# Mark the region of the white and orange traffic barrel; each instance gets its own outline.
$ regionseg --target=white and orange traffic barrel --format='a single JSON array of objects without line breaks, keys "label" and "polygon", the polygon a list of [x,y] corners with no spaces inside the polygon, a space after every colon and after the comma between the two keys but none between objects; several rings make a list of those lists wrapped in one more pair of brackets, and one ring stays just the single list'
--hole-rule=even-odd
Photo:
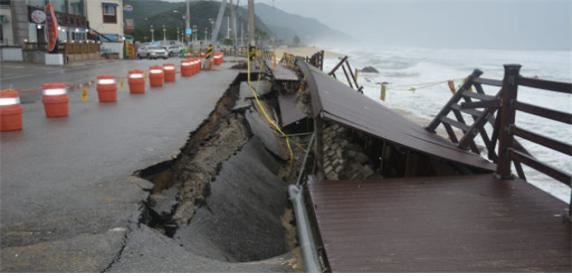
[{"label": "white and orange traffic barrel", "polygon": [[151,66],[149,70],[149,74],[150,86],[153,87],[162,87],[164,83],[164,78],[165,76],[164,71],[162,66]]},{"label": "white and orange traffic barrel", "polygon": [[200,72],[201,70],[201,63],[202,63],[200,58],[196,58],[192,59],[193,66],[194,70],[193,69],[194,74],[196,74]]},{"label": "white and orange traffic barrel", "polygon": [[163,66],[164,74],[164,78],[165,82],[175,82],[176,80],[176,66],[173,64],[166,64]]},{"label": "white and orange traffic barrel", "polygon": [[47,83],[42,86],[43,92],[42,103],[43,101],[46,117],[51,118],[55,118],[68,117],[69,113],[69,100],[65,83]]},{"label": "white and orange traffic barrel", "polygon": [[22,125],[23,109],[21,105],[20,100],[19,94],[16,90],[12,89],[0,90],[0,131],[3,132],[18,131],[22,130]]},{"label": "white and orange traffic barrel", "polygon": [[224,53],[220,52],[216,52],[218,53],[215,53],[213,57],[213,61],[215,65],[219,65],[223,63],[224,61]]},{"label": "white and orange traffic barrel", "polygon": [[117,82],[115,77],[111,75],[97,75],[97,82],[96,89],[98,93],[99,102],[104,103],[112,103],[117,102]]},{"label": "white and orange traffic barrel", "polygon": [[191,77],[194,73],[195,68],[194,67],[193,62],[189,59],[185,60],[184,59],[181,63],[181,75],[184,77]]},{"label": "white and orange traffic barrel", "polygon": [[140,70],[130,70],[128,73],[128,81],[129,89],[131,94],[144,94],[145,92],[145,80],[144,71]]}]

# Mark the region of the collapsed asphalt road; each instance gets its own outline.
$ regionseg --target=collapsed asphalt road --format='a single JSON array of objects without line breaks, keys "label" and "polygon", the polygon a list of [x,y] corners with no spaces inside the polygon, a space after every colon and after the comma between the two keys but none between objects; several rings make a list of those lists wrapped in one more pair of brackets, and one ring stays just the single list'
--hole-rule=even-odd
[{"label": "collapsed asphalt road", "polygon": [[[93,94],[90,103],[81,103],[78,92],[70,95],[70,119],[45,120],[41,103],[34,97],[24,105],[24,131],[17,133],[2,133],[0,147],[1,164],[0,195],[0,266],[2,272],[99,272],[116,270],[146,272],[162,267],[163,271],[225,271],[218,261],[198,258],[196,262],[188,261],[184,267],[175,265],[170,269],[156,263],[166,264],[160,259],[186,259],[175,249],[156,251],[173,241],[140,223],[143,202],[147,199],[152,183],[133,176],[133,172],[170,159],[178,154],[181,146],[185,144],[188,134],[206,119],[216,103],[236,77],[238,72],[226,69],[224,64],[220,69],[209,73],[204,72],[190,79],[182,79],[161,89],[153,89],[142,97],[130,96],[124,91],[120,92],[118,104],[104,105],[96,103]],[[66,70],[48,76],[35,78],[34,82],[48,82],[66,78]],[[237,271],[273,271],[263,265],[243,265]],[[126,65],[105,69],[106,73],[122,75]],[[95,75],[104,69],[95,65],[93,70],[80,71],[82,75]],[[134,258],[129,254],[135,245],[149,255],[141,253]],[[154,256],[154,261],[146,261],[147,266],[138,265],[145,256]],[[145,68],[147,64],[134,63],[129,66]],[[264,262],[284,264],[280,258]],[[144,245],[136,240],[140,238],[150,241]],[[194,254],[188,251],[187,257]]]}]

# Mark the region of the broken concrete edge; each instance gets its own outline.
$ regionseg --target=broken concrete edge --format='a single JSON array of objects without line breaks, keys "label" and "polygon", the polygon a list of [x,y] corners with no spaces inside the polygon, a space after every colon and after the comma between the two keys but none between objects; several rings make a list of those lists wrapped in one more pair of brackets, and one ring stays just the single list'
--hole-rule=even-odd
[{"label": "broken concrete edge", "polygon": [[[244,117],[247,110],[232,110],[238,98],[239,87],[244,81],[239,75],[216,104],[214,109],[198,128],[191,132],[188,140],[180,150],[178,155],[174,158],[135,172],[133,177],[140,178],[138,182],[141,187],[150,192],[148,199],[143,204],[149,212],[154,212],[159,215],[164,212],[153,207],[154,193],[161,194],[166,189],[176,189],[176,199],[172,204],[172,210],[167,221],[176,224],[175,228],[189,224],[197,210],[209,194],[209,185],[213,182],[220,172],[222,165],[239,152],[252,137],[252,125],[249,125]],[[157,183],[146,181],[167,169],[171,170],[173,174],[169,180],[172,184],[166,184],[157,190]],[[204,148],[217,151],[205,155],[200,148]],[[169,235],[166,230],[163,234]],[[143,225],[149,224],[143,221]]]}]

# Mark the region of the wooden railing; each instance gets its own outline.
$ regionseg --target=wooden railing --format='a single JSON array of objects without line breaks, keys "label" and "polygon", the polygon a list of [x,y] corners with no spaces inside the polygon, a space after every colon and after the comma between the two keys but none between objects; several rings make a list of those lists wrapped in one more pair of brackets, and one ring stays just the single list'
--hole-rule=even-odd
[{"label": "wooden railing", "polygon": [[[567,83],[528,78],[519,75],[521,65],[506,65],[504,80],[481,78],[482,72],[478,69],[472,73],[426,129],[434,133],[439,125],[443,125],[451,141],[456,144],[462,149],[480,153],[474,139],[479,135],[486,147],[489,159],[497,164],[497,175],[503,179],[512,179],[512,164],[515,168],[518,176],[526,181],[526,175],[521,165],[525,165],[551,177],[567,185],[572,187],[572,177],[570,173],[542,162],[531,155],[514,137],[517,137],[562,153],[572,157],[572,147],[569,136],[567,141],[561,141],[515,125],[515,119],[517,111],[560,122],[568,125],[572,125],[572,114],[517,101],[518,86],[523,86],[560,93],[572,94],[572,83]],[[485,94],[483,86],[491,86],[500,89],[494,96]],[[485,127],[486,123],[491,125],[493,130],[490,136]],[[459,129],[463,134],[462,138],[458,138],[453,128]],[[467,114],[473,119],[470,124],[462,114]],[[452,112],[455,119],[446,116]],[[569,211],[572,217],[572,206]]]},{"label": "wooden railing", "polygon": [[519,102],[517,98],[518,90],[518,86],[523,86],[560,93],[572,94],[572,83],[557,82],[523,77],[519,74],[521,65],[505,65],[505,75],[503,81],[503,91],[501,101],[501,108],[499,128],[500,133],[499,142],[499,157],[497,170],[497,174],[502,178],[511,178],[511,163],[516,162],[522,163],[563,183],[572,187],[572,174],[538,160],[528,153],[514,146],[515,140],[515,136],[543,146],[570,156],[572,156],[572,144],[570,144],[570,137],[564,142],[557,139],[533,132],[520,127],[515,124],[516,111],[524,112],[547,119],[561,122],[572,126],[572,114],[526,103]]},{"label": "wooden railing", "polygon": [[323,66],[325,51],[324,52],[323,50],[316,53],[310,57],[306,57],[306,62],[323,71]]},{"label": "wooden railing", "polygon": [[340,62],[327,74],[337,79],[337,77],[336,72],[341,68],[346,78],[348,85],[353,89],[354,89],[363,94],[363,87],[358,84],[357,76],[357,72],[354,72],[349,62],[348,58],[350,57],[346,56],[340,60]]}]

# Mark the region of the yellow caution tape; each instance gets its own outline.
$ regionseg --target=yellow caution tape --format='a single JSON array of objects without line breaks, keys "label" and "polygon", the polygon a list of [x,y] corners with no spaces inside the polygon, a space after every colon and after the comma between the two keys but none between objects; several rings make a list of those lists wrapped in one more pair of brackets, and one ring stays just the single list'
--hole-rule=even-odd
[{"label": "yellow caution tape", "polygon": [[[289,161],[291,167],[294,163],[294,154],[291,145],[289,137],[285,134],[279,126],[269,115],[264,106],[260,101],[259,96],[257,92],[253,86],[251,80],[251,64],[250,59],[247,59],[248,77],[248,87],[250,88],[251,92],[255,99],[256,104],[258,108],[262,113],[267,122],[280,134],[285,138],[286,143],[288,150],[290,159]],[[261,74],[259,74],[259,81],[261,77]]]}]

